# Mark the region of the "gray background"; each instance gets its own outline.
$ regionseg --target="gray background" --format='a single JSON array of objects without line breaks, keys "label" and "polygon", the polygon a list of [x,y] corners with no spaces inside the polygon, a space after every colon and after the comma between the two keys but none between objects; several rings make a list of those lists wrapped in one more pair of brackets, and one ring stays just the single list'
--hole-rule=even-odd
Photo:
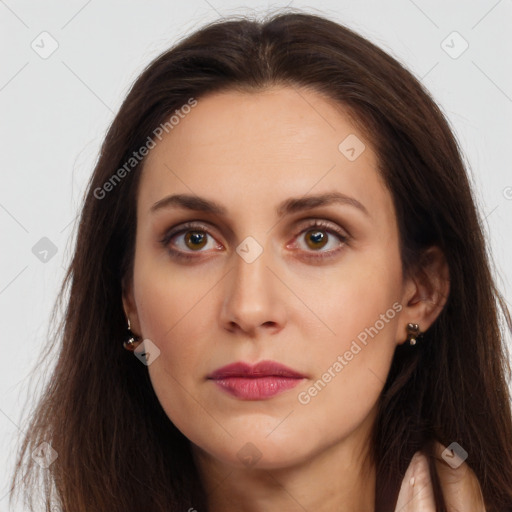
[{"label": "gray background", "polygon": [[465,153],[496,267],[498,283],[510,305],[512,296],[512,184],[511,161],[512,109],[511,42],[512,0],[452,1],[396,0],[385,2],[376,0],[273,3],[252,2],[241,8],[239,2],[223,0],[193,0],[174,2],[101,1],[96,0],[35,2],[0,0],[0,116],[1,165],[0,222],[2,237],[0,279],[1,342],[0,373],[0,512],[8,510],[7,487],[17,441],[22,428],[23,410],[28,411],[47,376],[40,368],[40,381],[31,381],[28,375],[45,343],[51,308],[71,254],[77,208],[107,128],[131,84],[146,64],[180,37],[223,14],[257,13],[287,5],[323,14],[360,32],[406,65],[426,85],[447,115]]}]

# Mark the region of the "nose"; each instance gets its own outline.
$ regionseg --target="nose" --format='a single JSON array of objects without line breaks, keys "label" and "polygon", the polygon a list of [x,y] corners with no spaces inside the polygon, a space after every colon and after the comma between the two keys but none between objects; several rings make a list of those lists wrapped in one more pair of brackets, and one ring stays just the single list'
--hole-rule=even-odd
[{"label": "nose", "polygon": [[222,305],[220,316],[221,325],[227,330],[234,333],[238,332],[254,337],[261,335],[275,334],[284,328],[286,321],[286,306],[285,287],[281,281],[275,276],[276,271],[269,268],[270,258],[265,250],[256,260],[249,263],[237,254],[233,254],[234,262],[234,268],[228,273],[225,291],[226,295]]}]

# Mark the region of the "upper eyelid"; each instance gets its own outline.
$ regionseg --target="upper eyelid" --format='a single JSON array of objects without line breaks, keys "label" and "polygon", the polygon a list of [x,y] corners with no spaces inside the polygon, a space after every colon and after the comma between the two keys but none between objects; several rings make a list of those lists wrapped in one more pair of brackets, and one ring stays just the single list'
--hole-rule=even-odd
[{"label": "upper eyelid", "polygon": [[169,242],[171,238],[177,235],[182,234],[187,231],[191,231],[195,230],[200,231],[204,231],[211,235],[211,227],[204,223],[197,221],[190,221],[178,225],[178,226],[166,230],[160,240],[163,244],[165,241]]}]

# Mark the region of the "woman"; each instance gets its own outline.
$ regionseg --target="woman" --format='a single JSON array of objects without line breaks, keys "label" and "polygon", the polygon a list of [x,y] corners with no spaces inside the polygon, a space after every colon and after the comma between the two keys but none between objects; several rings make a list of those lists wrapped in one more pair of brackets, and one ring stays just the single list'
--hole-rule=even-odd
[{"label": "woman", "polygon": [[29,488],[41,466],[47,504],[66,511],[136,511],[327,510],[364,511],[512,510],[512,423],[507,383],[508,359],[498,321],[511,319],[490,273],[481,227],[458,147],[443,115],[416,79],[395,60],[350,30],[319,16],[295,13],[277,15],[262,23],[244,19],[216,22],[191,35],[150,64],[133,86],[107,134],[84,201],[75,252],[61,295],[69,291],[57,366],[21,447],[16,476]]}]

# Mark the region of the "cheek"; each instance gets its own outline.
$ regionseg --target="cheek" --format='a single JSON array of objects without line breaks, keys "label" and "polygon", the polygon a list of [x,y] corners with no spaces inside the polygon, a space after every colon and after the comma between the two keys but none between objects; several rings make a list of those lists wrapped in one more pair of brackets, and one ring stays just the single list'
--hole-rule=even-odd
[{"label": "cheek", "polygon": [[399,300],[401,296],[401,268],[398,255],[376,252],[370,258],[360,255],[356,258],[348,258],[335,277],[323,281],[322,293],[310,293],[307,299],[323,322],[322,334],[306,333],[306,339],[317,339],[311,352],[311,359],[314,363],[314,380],[299,398],[299,403],[304,405],[312,403],[320,415],[328,402],[333,405],[330,414],[339,414],[346,418],[360,419],[374,404],[385,382],[396,345],[399,314],[403,307]]},{"label": "cheek", "polygon": [[358,338],[363,342],[369,329],[375,334],[373,327],[377,328],[380,339],[391,338],[394,345],[395,329],[398,311],[401,307],[398,302],[401,297],[402,286],[401,267],[398,252],[394,251],[372,251],[347,253],[347,257],[343,261],[333,272],[318,275],[316,289],[301,288],[305,301],[318,315],[325,325],[323,337],[326,343],[315,345],[321,351],[323,346],[328,347],[330,351],[349,349],[352,340]]},{"label": "cheek", "polygon": [[335,344],[339,349],[348,348],[352,341],[357,339],[364,344],[368,337],[378,337],[383,342],[388,343],[390,335],[394,340],[394,329],[396,325],[397,310],[401,309],[398,299],[398,292],[394,293],[390,287],[367,274],[364,281],[347,282],[332,295],[333,300],[324,305],[323,309],[327,323],[336,334],[330,344]]},{"label": "cheek", "polygon": [[203,304],[218,278],[201,266],[191,267],[179,267],[171,263],[166,255],[156,258],[143,254],[135,261],[134,281],[135,298],[141,329],[145,337],[164,344],[173,340],[176,331],[188,329],[190,340],[197,339],[194,335],[194,330],[201,327],[201,319],[204,315]]}]

